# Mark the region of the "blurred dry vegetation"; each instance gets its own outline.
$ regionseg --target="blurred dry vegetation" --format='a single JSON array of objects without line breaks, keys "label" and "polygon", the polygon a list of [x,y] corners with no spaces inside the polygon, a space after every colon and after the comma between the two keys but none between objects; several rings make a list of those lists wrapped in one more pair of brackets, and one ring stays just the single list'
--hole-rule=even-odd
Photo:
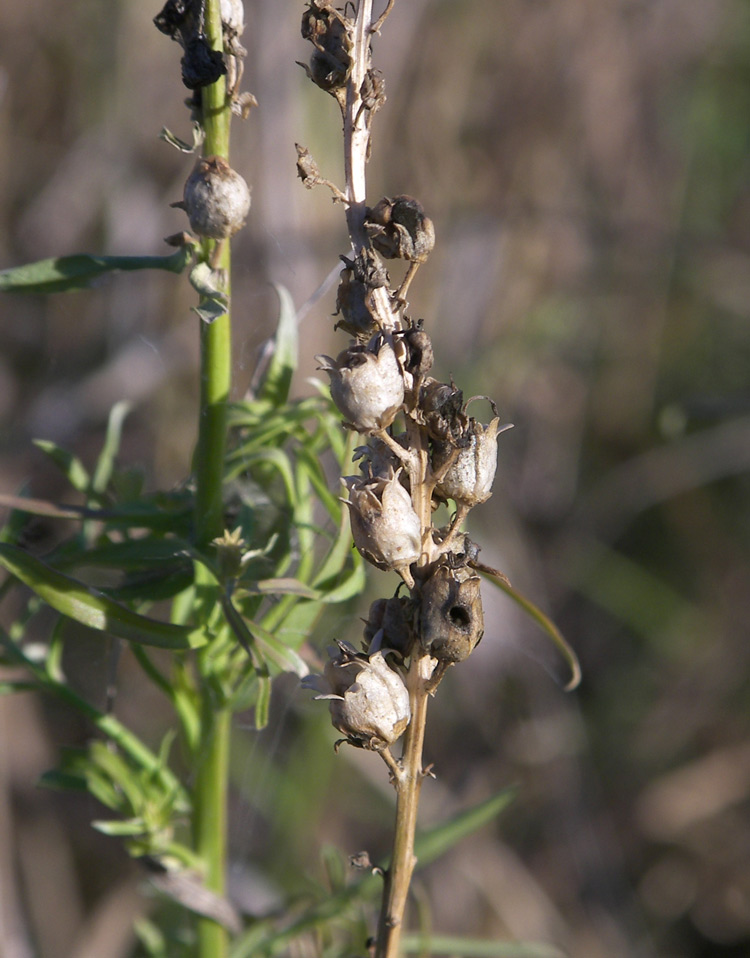
[{"label": "blurred dry vegetation", "polygon": [[[369,200],[404,191],[419,197],[436,224],[437,249],[410,289],[412,308],[434,336],[439,376],[453,375],[466,394],[490,394],[514,429],[502,437],[497,490],[473,526],[485,559],[551,613],[582,658],[584,684],[569,696],[549,677],[559,668],[530,622],[486,588],[486,637],[472,659],[448,675],[433,706],[427,753],[439,776],[423,789],[423,822],[432,823],[514,781],[521,787],[515,804],[496,826],[421,873],[415,893],[437,931],[552,941],[576,958],[740,956],[750,953],[750,191],[750,4],[745,0],[398,0],[374,55],[387,83],[388,103],[376,119]],[[140,0],[5,3],[0,14],[0,267],[76,251],[155,254],[167,251],[161,239],[186,225],[169,203],[179,198],[191,161],[156,138],[162,125],[189,139],[177,48],[151,26],[159,5]],[[171,486],[189,470],[196,404],[197,335],[187,282],[156,272],[108,279],[91,292],[0,301],[0,489],[56,498],[63,489],[30,439],[53,438],[91,462],[113,402],[132,400],[121,461],[145,468],[149,485]],[[300,2],[246,0],[247,87],[261,106],[233,130],[233,163],[253,185],[253,210],[235,245],[236,391],[246,390],[259,346],[274,328],[276,282],[305,304],[346,251],[342,213],[325,190],[307,193],[295,178],[295,140],[309,146],[325,175],[341,181],[340,124],[335,104],[312,86],[294,62],[308,55],[299,36]],[[150,905],[134,891],[143,877],[114,842],[90,830],[93,802],[39,791],[34,783],[61,745],[83,741],[90,731],[51,704],[19,697],[0,700],[0,951],[3,958],[114,958],[132,953],[131,919]],[[268,734],[237,731],[232,892],[255,915],[320,874],[320,846],[385,853],[392,800],[380,762],[349,749],[334,758],[324,712],[286,682]],[[331,287],[304,316],[299,393],[314,370],[313,354],[344,346],[331,332],[335,293]],[[97,704],[104,699],[111,656],[99,641],[79,639],[67,667]],[[146,721],[166,722],[161,705],[134,683],[126,653],[118,666],[116,710],[148,734]],[[316,640],[355,639],[365,599]],[[58,532],[39,521],[34,529],[40,543]]]}]

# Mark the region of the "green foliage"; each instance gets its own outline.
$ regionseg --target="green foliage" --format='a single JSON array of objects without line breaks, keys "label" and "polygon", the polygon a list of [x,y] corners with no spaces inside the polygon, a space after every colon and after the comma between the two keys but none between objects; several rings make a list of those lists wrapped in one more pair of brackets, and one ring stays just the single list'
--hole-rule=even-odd
[{"label": "green foliage", "polygon": [[0,271],[0,292],[49,294],[79,290],[90,286],[93,281],[106,273],[155,269],[180,273],[186,268],[192,257],[191,245],[184,245],[168,256],[97,256],[86,254],[78,254],[51,258]]},{"label": "green foliage", "polygon": [[[91,469],[63,447],[41,439],[36,445],[86,504],[67,508],[19,496],[5,498],[14,508],[0,538],[0,563],[9,575],[0,591],[4,600],[14,593],[24,600],[7,633],[0,633],[0,663],[14,669],[0,687],[1,693],[34,690],[54,696],[84,715],[96,734],[86,748],[65,751],[58,767],[43,776],[42,785],[85,791],[113,814],[93,823],[100,832],[123,839],[132,855],[157,861],[162,868],[202,872],[202,860],[190,839],[194,800],[184,770],[204,761],[205,734],[215,714],[253,709],[257,729],[267,724],[274,679],[286,671],[305,676],[309,669],[298,651],[326,605],[352,598],[363,586],[362,560],[351,548],[343,504],[330,492],[326,466],[339,475],[350,452],[330,403],[321,397],[290,402],[287,395],[296,359],[296,328],[290,296],[280,290],[282,308],[274,354],[257,398],[231,406],[224,483],[226,534],[207,548],[198,546],[193,528],[194,488],[191,481],[172,493],[143,492],[142,482],[117,464],[126,406],[113,409],[100,454]],[[170,704],[176,721],[155,752],[109,712],[99,710],[76,691],[62,664],[66,637],[79,626],[127,643],[144,676]],[[67,523],[70,534],[42,558],[21,547],[27,517],[36,514],[58,517]],[[36,621],[43,606],[57,614],[48,642],[39,642]],[[155,937],[146,935],[153,953],[158,953]],[[163,650],[155,658],[147,647]]]}]

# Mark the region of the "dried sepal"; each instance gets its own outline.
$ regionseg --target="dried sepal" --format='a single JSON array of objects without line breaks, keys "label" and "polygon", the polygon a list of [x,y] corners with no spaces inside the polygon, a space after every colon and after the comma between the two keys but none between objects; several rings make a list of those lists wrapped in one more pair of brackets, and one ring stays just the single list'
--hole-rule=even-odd
[{"label": "dried sepal", "polygon": [[329,649],[330,658],[322,675],[307,677],[302,684],[321,693],[315,698],[328,700],[333,724],[346,738],[349,743],[357,747],[380,751],[395,743],[411,721],[409,695],[400,675],[386,663],[382,650],[369,655],[358,653],[349,643],[339,642]]},{"label": "dried sepal", "polygon": [[348,506],[354,543],[360,553],[378,569],[397,571],[411,588],[413,581],[409,567],[419,559],[422,549],[420,519],[413,507],[409,493],[400,482],[400,469],[387,478],[363,479],[359,477],[347,477],[343,480],[349,492]]},{"label": "dried sepal", "polygon": [[[396,472],[403,461],[389,444],[379,437],[371,437],[365,445],[356,447],[352,457],[353,461],[358,462],[364,477],[368,479],[377,478],[387,478]],[[406,455],[405,443],[406,439],[405,433],[391,438],[396,445],[404,449],[404,454]],[[408,489],[408,475],[402,475],[404,484]]]},{"label": "dried sepal", "polygon": [[404,402],[404,388],[403,375],[390,339],[377,334],[368,345],[354,345],[341,352],[335,360],[325,355],[315,356],[320,366],[330,377],[332,399],[350,426],[362,433],[376,432],[391,425]]},{"label": "dried sepal", "polygon": [[484,631],[484,624],[479,577],[467,566],[454,567],[448,562],[439,565],[430,577],[422,584],[420,592],[419,641],[425,651],[442,663],[455,663],[466,659],[482,638]]}]

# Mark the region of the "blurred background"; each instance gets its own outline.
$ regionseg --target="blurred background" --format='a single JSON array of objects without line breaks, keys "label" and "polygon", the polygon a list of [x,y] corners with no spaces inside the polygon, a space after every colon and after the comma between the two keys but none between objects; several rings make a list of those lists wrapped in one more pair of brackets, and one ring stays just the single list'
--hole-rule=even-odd
[{"label": "blurred background", "polygon": [[[564,670],[536,629],[502,594],[485,587],[486,637],[471,659],[448,675],[433,703],[426,755],[438,774],[423,790],[422,823],[431,825],[515,782],[519,797],[499,821],[420,874],[415,891],[437,932],[551,941],[575,958],[703,958],[750,955],[750,166],[750,3],[736,0],[398,0],[374,48],[389,100],[375,120],[368,199],[405,192],[418,197],[436,224],[437,248],[410,288],[411,311],[433,335],[439,377],[453,376],[467,395],[490,395],[514,429],[502,436],[495,496],[471,517],[483,557],[553,617],[581,658],[584,678],[578,691],[563,693]],[[168,206],[179,198],[192,161],[157,138],[163,125],[187,140],[191,131],[179,74],[180,49],[151,25],[160,4],[136,0],[24,0],[0,11],[0,269],[65,252],[165,254],[164,237],[185,227],[184,215]],[[144,273],[106,279],[88,293],[0,300],[0,490],[58,499],[64,488],[31,439],[53,439],[92,464],[112,404],[131,400],[121,461],[145,468],[151,487],[171,487],[188,472],[195,433],[197,338],[192,291],[180,276]],[[234,246],[236,396],[249,386],[259,346],[273,332],[277,303],[272,283],[282,283],[305,311],[297,394],[308,392],[314,353],[343,349],[345,336],[332,333],[335,285],[314,297],[347,249],[342,213],[324,189],[307,192],[295,177],[295,140],[310,148],[325,176],[341,183],[340,118],[334,102],[311,85],[295,62],[310,56],[298,33],[302,3],[246,0],[245,81],[261,105],[233,128],[233,164],[253,185],[253,210]],[[93,801],[39,790],[35,783],[63,745],[84,743],[91,730],[53,704],[18,695],[0,699],[0,951],[3,958],[115,958],[133,953],[132,919],[154,905],[139,892],[144,876],[113,840],[92,831]],[[261,736],[238,722],[232,824],[233,894],[251,914],[261,914],[320,874],[321,847],[386,854],[393,800],[381,762],[349,748],[334,756],[325,710],[286,680],[277,688],[273,726]],[[116,712],[137,726],[168,721],[122,657]],[[110,655],[94,642],[78,654],[77,681],[100,704],[105,694]],[[313,638],[320,649],[334,637],[357,641],[365,596]],[[373,571],[370,599],[393,586]]]}]

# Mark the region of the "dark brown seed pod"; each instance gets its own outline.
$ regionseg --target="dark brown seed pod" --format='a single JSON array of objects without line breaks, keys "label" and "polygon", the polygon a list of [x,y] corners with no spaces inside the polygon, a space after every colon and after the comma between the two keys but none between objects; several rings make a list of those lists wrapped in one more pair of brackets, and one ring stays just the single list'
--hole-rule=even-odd
[{"label": "dark brown seed pod", "polygon": [[433,223],[417,200],[407,195],[400,195],[392,199],[384,198],[375,207],[368,211],[365,226],[375,249],[386,258],[391,259],[398,258],[417,263],[425,262],[435,245],[435,236]]},{"label": "dark brown seed pod", "polygon": [[351,21],[345,17],[327,0],[311,0],[303,14],[301,28],[302,37],[312,43],[315,48],[308,65],[301,63],[311,80],[324,90],[336,95],[342,90],[350,76],[352,67],[351,51],[353,46]]},{"label": "dark brown seed pod", "polygon": [[479,577],[467,567],[452,568],[447,565],[439,565],[431,577],[422,585],[420,599],[421,604],[419,641],[426,652],[443,663],[454,663],[466,659],[482,638],[484,631],[484,624]]}]

